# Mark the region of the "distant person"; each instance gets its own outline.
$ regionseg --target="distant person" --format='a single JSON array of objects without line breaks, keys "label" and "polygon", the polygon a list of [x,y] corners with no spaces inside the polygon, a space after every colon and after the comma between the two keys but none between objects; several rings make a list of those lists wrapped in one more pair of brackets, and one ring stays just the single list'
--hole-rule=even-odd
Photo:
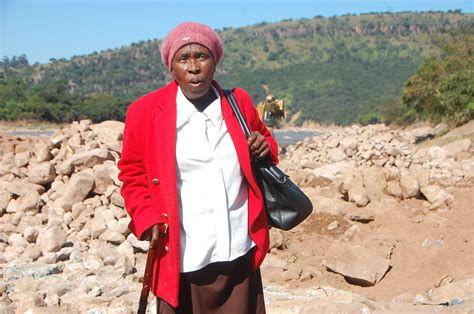
[{"label": "distant person", "polygon": [[157,297],[157,313],[265,313],[262,282],[259,268],[269,248],[269,228],[264,207],[263,197],[252,173],[251,158],[267,158],[277,164],[277,144],[260,119],[247,92],[237,87],[232,91],[252,131],[251,135],[247,140],[219,84],[213,80],[216,68],[223,56],[222,41],[209,26],[188,22],[176,26],[165,38],[161,47],[161,58],[175,80],[167,85],[140,98],[129,107],[126,118],[119,177],[123,184],[121,191],[131,220],[129,228],[140,240],[149,240],[153,226],[159,224],[161,232],[152,275],[151,290]]}]

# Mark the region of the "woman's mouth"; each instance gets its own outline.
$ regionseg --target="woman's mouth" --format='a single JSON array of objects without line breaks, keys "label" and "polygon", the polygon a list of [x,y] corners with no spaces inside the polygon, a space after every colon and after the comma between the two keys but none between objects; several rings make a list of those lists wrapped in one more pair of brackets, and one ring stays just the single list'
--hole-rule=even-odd
[{"label": "woman's mouth", "polygon": [[198,87],[202,85],[202,82],[200,81],[191,81],[193,82],[189,82],[189,85],[193,87]]}]

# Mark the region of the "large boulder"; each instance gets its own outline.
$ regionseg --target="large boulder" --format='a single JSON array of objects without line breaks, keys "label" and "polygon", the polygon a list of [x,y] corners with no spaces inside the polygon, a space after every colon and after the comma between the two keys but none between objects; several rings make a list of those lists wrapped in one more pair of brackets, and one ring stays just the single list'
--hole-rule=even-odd
[{"label": "large boulder", "polygon": [[374,285],[381,280],[389,268],[390,264],[388,257],[381,256],[372,250],[362,246],[339,241],[336,241],[331,247],[324,258],[323,265],[332,271],[341,274],[350,283],[363,286],[370,286]]}]

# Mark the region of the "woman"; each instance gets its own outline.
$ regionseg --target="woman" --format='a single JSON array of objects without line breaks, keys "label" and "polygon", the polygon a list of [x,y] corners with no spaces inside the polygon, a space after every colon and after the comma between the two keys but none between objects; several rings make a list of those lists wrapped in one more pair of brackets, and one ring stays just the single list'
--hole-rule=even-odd
[{"label": "woman", "polygon": [[252,172],[250,158],[268,158],[277,163],[277,144],[259,118],[249,96],[243,89],[235,88],[233,93],[252,131],[251,136],[246,139],[235,116],[220,87],[213,79],[216,67],[223,55],[222,43],[217,34],[207,26],[196,23],[182,23],[172,30],[162,43],[161,57],[174,79],[171,83],[138,99],[128,109],[125,127],[119,177],[123,184],[121,191],[131,220],[129,228],[140,240],[149,240],[152,227],[158,223],[162,232],[155,256],[151,290],[157,297],[158,313],[264,313],[265,309],[259,268],[269,247],[268,223],[265,215],[263,198]]}]

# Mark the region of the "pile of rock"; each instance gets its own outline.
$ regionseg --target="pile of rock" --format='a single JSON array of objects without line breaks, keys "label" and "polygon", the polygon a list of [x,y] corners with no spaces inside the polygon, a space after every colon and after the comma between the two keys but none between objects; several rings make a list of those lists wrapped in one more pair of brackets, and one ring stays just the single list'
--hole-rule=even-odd
[{"label": "pile of rock", "polygon": [[[124,125],[120,122],[108,121],[98,124],[85,120],[64,127],[50,138],[31,139],[0,136],[0,311],[4,313],[23,312],[31,308],[32,313],[44,306],[52,311],[103,313],[134,313],[137,305],[148,243],[139,241],[128,230],[129,221],[119,189],[117,162],[120,157]],[[427,210],[449,207],[453,198],[445,189],[446,185],[472,184],[474,176],[471,140],[456,141],[442,147],[417,148],[410,137],[381,125],[363,127],[334,128],[320,136],[307,139],[287,148],[281,167],[311,195],[317,197],[316,210],[345,215],[352,221],[370,221],[373,216],[349,213],[344,203],[364,207],[387,198],[398,200],[414,197],[427,198]],[[391,245],[380,254],[371,253],[370,247],[357,248],[357,253],[364,249],[368,253],[350,268],[338,258],[354,248],[340,242],[336,242],[325,258],[326,266],[336,272],[353,272],[355,268],[377,258],[376,272],[353,280],[369,285],[377,284],[388,270]],[[272,230],[272,246],[284,250],[287,246],[282,234]],[[308,269],[285,273],[289,279],[294,278],[304,280],[312,276]],[[324,187],[333,187],[330,193],[320,193]],[[353,229],[355,225],[345,233],[346,238]]]},{"label": "pile of rock", "polygon": [[0,187],[0,261],[2,265],[0,288],[0,308],[7,313],[34,307],[59,307],[82,312],[94,307],[115,308],[122,313],[133,313],[132,306],[136,302],[147,244],[139,241],[128,230],[129,219],[124,208],[124,203],[119,191],[118,169],[116,165],[119,160],[124,126],[122,122],[108,121],[96,125],[85,119],[67,126],[48,139],[4,139],[0,144],[1,172]]},{"label": "pile of rock", "polygon": [[457,140],[441,147],[435,146],[418,149],[413,143],[415,138],[409,133],[391,130],[384,125],[371,125],[366,127],[354,126],[327,130],[324,134],[306,139],[287,149],[283,166],[297,183],[304,187],[317,187],[324,179],[337,182],[344,198],[362,207],[387,195],[399,199],[415,197],[424,197],[429,201],[431,209],[449,206],[453,198],[442,188],[456,185],[471,184],[474,180],[474,164],[472,154],[472,144],[470,139]]}]

